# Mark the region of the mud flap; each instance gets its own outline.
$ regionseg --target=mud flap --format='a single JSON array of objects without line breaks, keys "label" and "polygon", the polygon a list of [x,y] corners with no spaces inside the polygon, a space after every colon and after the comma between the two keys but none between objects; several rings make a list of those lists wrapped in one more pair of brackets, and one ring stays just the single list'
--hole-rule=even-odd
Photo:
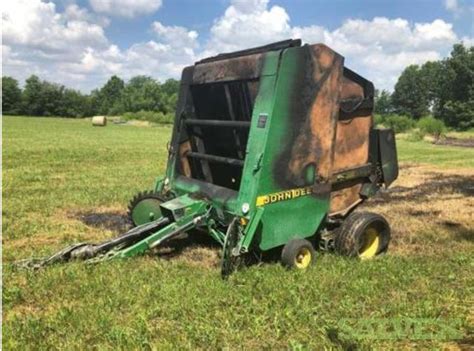
[{"label": "mud flap", "polygon": [[372,129],[370,137],[370,158],[372,163],[380,165],[382,178],[381,180],[387,188],[398,176],[398,163],[395,136],[393,129]]}]

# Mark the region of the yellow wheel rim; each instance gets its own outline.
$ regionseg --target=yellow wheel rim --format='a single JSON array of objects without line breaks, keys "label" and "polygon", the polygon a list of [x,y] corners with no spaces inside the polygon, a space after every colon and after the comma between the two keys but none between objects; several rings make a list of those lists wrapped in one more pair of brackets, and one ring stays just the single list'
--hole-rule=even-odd
[{"label": "yellow wheel rim", "polygon": [[312,259],[310,250],[308,248],[302,247],[298,252],[295,258],[295,266],[299,269],[303,269],[307,268],[310,264]]},{"label": "yellow wheel rim", "polygon": [[368,228],[365,232],[363,238],[363,244],[359,252],[359,257],[362,259],[368,259],[374,257],[377,253],[379,246],[380,239],[379,234],[376,229],[372,228]]}]

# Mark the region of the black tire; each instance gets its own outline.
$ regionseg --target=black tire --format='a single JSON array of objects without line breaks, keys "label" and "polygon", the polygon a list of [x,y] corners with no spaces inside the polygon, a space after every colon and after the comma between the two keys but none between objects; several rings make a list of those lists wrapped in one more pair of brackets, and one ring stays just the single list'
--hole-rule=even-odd
[{"label": "black tire", "polygon": [[312,244],[308,240],[302,239],[292,239],[283,247],[281,255],[281,261],[284,266],[288,268],[305,269],[311,265],[315,260],[316,254]]},{"label": "black tire", "polygon": [[370,258],[387,251],[391,235],[389,223],[381,215],[369,212],[356,212],[349,215],[343,222],[341,226],[337,229],[335,237],[335,251],[342,255],[351,257]]},{"label": "black tire", "polygon": [[140,225],[145,223],[136,223],[136,222],[133,218],[133,212],[135,208],[140,202],[144,200],[151,199],[155,200],[160,203],[162,203],[166,201],[166,199],[160,194],[156,192],[152,191],[143,191],[135,195],[129,203],[128,206],[127,216],[130,223],[133,227]]}]

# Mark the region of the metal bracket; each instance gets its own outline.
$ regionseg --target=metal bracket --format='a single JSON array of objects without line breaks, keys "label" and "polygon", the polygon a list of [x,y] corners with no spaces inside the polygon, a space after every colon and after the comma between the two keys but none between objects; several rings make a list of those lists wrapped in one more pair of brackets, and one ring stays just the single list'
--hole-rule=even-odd
[{"label": "metal bracket", "polygon": [[255,209],[255,214],[251,217],[250,221],[244,230],[244,234],[238,246],[240,253],[244,253],[248,252],[250,246],[262,217],[265,207],[259,207]]}]

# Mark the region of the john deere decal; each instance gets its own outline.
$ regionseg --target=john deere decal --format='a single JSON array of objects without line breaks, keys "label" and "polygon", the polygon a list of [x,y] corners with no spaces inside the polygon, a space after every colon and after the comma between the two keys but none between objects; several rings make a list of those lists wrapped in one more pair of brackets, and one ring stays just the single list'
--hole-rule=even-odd
[{"label": "john deere decal", "polygon": [[266,195],[258,196],[256,202],[256,206],[262,206],[280,201],[289,200],[303,196],[310,195],[312,191],[310,186],[309,187],[301,188],[288,190],[271,194]]}]

